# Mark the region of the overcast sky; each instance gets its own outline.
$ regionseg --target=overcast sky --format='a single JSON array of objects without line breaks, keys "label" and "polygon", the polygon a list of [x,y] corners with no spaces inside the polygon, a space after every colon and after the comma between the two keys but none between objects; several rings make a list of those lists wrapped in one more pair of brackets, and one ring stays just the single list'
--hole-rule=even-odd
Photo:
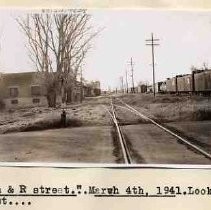
[{"label": "overcast sky", "polygon": [[[114,88],[120,86],[120,77],[124,75],[127,68],[130,83],[130,66],[127,64],[132,56],[135,64],[134,69],[135,83],[142,81],[152,81],[151,48],[145,45],[145,39],[149,39],[152,31],[155,37],[160,39],[160,46],[156,47],[155,51],[156,67],[156,81],[164,80],[177,74],[181,74],[190,73],[190,67],[193,65],[201,67],[204,61],[211,66],[211,12],[208,11],[204,12],[200,11],[196,12],[190,11],[134,10],[89,10],[93,17],[92,24],[97,27],[105,27],[101,33],[94,41],[92,51],[88,54],[84,70],[85,79],[94,80],[100,80],[103,88],[109,87]],[[25,47],[25,38],[15,21],[15,17],[24,13],[19,11],[4,10],[0,12],[0,37],[1,42],[0,63],[0,72],[11,72],[34,71],[33,67],[27,55],[27,51]]]}]

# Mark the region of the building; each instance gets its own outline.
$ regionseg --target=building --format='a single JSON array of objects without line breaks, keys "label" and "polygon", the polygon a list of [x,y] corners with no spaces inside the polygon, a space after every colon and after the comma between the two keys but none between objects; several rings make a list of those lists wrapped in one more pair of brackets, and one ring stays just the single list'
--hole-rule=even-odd
[{"label": "building", "polygon": [[19,107],[32,106],[40,106],[47,105],[46,92],[46,91],[43,85],[41,85],[37,77],[37,73],[35,72],[27,72],[25,73],[15,73],[1,74],[0,77],[0,97],[7,108]]},{"label": "building", "polygon": [[87,97],[92,97],[101,95],[101,91],[100,82],[98,81],[92,81],[90,82],[86,82],[86,84],[84,86],[84,96]]},{"label": "building", "polygon": [[138,85],[137,89],[138,88],[137,92],[140,93],[146,93],[147,91],[147,85],[143,84],[142,84]]},{"label": "building", "polygon": [[[48,104],[46,94],[47,96],[47,91],[45,86],[41,82],[39,78],[39,74],[36,72],[24,72],[26,73],[20,72],[22,73],[14,73],[0,74],[0,98],[3,102],[6,108],[28,107],[39,106],[47,106]],[[89,83],[80,85],[82,84],[77,81],[74,89],[69,88],[67,91],[67,103],[80,102],[82,98],[89,96],[97,96],[101,94],[100,87],[100,81],[93,81]],[[57,103],[61,104],[61,93],[57,97]]]}]

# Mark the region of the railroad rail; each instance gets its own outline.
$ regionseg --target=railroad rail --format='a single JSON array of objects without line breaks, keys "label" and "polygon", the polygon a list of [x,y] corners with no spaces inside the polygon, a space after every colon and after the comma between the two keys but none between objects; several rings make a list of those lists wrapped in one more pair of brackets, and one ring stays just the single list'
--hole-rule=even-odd
[{"label": "railroad rail", "polygon": [[[118,98],[116,98],[117,100],[121,102],[124,106],[116,105],[112,102],[112,106],[115,106],[121,108],[126,109],[131,112],[135,114],[143,119],[144,119],[155,125],[164,131],[175,137],[178,140],[184,144],[188,146],[197,152],[203,155],[207,158],[211,159],[211,154],[210,154],[201,148],[194,144],[190,142],[186,139],[177,134],[164,126],[147,116],[142,113],[126,103],[120,99]],[[114,111],[114,108],[113,109]]]},{"label": "railroad rail", "polygon": [[111,101],[111,110],[110,110],[106,108],[106,109],[110,116],[115,127],[119,141],[122,153],[125,164],[132,164],[133,162],[128,146],[123,133],[120,125],[117,119],[117,118],[113,102],[112,98]]}]

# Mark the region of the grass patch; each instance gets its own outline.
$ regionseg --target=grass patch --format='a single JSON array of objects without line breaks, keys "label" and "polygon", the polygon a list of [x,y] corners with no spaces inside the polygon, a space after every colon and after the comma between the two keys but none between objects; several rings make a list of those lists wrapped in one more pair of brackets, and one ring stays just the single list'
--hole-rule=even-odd
[{"label": "grass patch", "polygon": [[133,106],[136,106],[141,108],[153,116],[161,122],[184,121],[194,120],[195,121],[211,120],[211,98],[202,96],[190,95],[172,95],[168,94],[162,95],[157,94],[155,99],[152,94],[130,94],[128,95],[122,95],[121,98],[127,103]]}]

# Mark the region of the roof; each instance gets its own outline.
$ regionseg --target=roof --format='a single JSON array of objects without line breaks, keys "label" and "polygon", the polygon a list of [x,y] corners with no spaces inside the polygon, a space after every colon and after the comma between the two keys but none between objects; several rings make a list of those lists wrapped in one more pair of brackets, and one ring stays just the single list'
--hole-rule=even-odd
[{"label": "roof", "polygon": [[23,84],[29,82],[31,83],[34,79],[37,72],[22,72],[18,73],[5,73],[7,74],[3,73],[2,76],[2,78],[5,84],[6,83],[8,85],[14,85],[22,83]]},{"label": "roof", "polygon": [[29,72],[15,72],[7,73],[1,72],[1,74],[6,75],[18,75],[29,74],[33,74],[38,72],[35,71],[31,72],[33,71]]}]

